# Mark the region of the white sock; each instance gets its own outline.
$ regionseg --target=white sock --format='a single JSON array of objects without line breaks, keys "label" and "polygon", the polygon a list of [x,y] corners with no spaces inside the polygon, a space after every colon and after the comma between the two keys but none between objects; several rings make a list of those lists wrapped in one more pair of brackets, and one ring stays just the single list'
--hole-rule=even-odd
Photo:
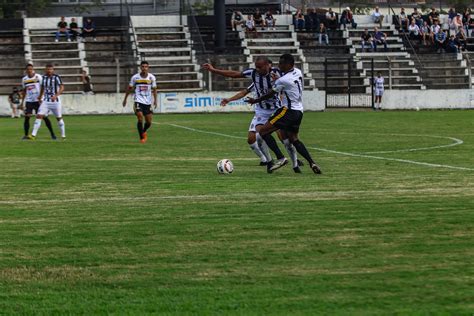
[{"label": "white sock", "polygon": [[58,121],[58,125],[61,133],[61,137],[66,137],[65,130],[65,124],[62,118]]},{"label": "white sock", "polygon": [[261,151],[265,156],[267,162],[272,161],[272,157],[270,153],[270,151],[267,144],[266,143],[260,135],[259,133],[256,133],[256,139]]},{"label": "white sock", "polygon": [[42,119],[36,119],[34,123],[33,131],[32,131],[31,135],[35,137],[36,137],[37,134],[40,127],[41,127]]},{"label": "white sock", "polygon": [[257,142],[253,142],[255,143],[250,144],[250,147],[254,152],[261,160],[263,162],[267,162],[265,155],[262,153]]},{"label": "white sock", "polygon": [[297,156],[297,152],[295,148],[290,142],[288,139],[285,139],[282,141],[290,157],[294,168],[298,167]]}]

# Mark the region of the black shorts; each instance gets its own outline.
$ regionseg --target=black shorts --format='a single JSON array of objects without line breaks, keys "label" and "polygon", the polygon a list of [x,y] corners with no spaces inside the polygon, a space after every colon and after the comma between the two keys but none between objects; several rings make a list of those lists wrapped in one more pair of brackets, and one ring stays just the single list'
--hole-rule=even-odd
[{"label": "black shorts", "polygon": [[142,112],[145,116],[149,114],[153,114],[153,112],[151,106],[152,105],[148,105],[137,102],[135,102],[134,107],[134,111],[135,113],[140,112]]},{"label": "black shorts", "polygon": [[35,112],[35,114],[37,114],[40,106],[40,103],[38,102],[26,102],[25,115],[32,115],[33,113],[33,109]]},{"label": "black shorts", "polygon": [[289,109],[285,107],[282,107],[275,111],[269,119],[269,121],[273,126],[277,127],[282,130],[297,133],[299,132],[299,128],[302,122],[303,112],[296,110]]}]

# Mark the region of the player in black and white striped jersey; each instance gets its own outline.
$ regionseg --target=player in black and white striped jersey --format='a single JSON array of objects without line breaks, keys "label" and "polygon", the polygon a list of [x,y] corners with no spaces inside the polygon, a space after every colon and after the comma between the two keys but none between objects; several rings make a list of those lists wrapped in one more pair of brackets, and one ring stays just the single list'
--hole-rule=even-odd
[{"label": "player in black and white striped jersey", "polygon": [[64,85],[59,75],[55,74],[53,65],[49,64],[46,67],[46,72],[42,79],[39,98],[40,106],[37,114],[32,133],[30,137],[31,139],[35,139],[39,129],[41,126],[42,119],[49,113],[53,113],[56,117],[63,141],[66,138],[64,121],[62,117],[62,106],[60,100],[60,96],[64,90]]}]

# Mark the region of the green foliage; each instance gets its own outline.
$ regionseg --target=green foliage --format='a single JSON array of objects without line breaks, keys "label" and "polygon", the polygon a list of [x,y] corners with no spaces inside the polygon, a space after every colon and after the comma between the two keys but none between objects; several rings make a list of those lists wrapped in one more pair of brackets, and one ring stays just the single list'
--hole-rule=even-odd
[{"label": "green foliage", "polygon": [[214,6],[213,0],[198,0],[193,4],[191,5],[196,15],[207,15],[207,13],[208,11],[213,9],[213,4]]}]

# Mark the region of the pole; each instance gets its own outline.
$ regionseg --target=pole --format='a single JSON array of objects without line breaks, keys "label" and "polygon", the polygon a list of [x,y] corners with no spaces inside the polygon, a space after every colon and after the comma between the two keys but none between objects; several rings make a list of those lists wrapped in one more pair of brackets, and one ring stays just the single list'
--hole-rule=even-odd
[{"label": "pole", "polygon": [[374,89],[374,60],[372,57],[371,62],[371,92],[372,108],[375,109]]},{"label": "pole", "polygon": [[391,58],[389,57],[387,57],[389,65],[389,88],[391,91],[392,87],[392,69]]},{"label": "pole", "polygon": [[120,94],[120,65],[119,58],[117,57],[115,58],[116,68],[116,93],[119,94]]},{"label": "pole", "polygon": [[348,107],[351,108],[351,71],[352,69],[351,60],[349,57],[348,62]]},{"label": "pole", "polygon": [[218,53],[224,51],[225,47],[226,28],[225,15],[225,0],[214,0],[214,4],[215,30],[215,49]]},{"label": "pole", "polygon": [[327,70],[328,67],[327,62],[328,64],[327,58],[325,58],[324,65],[324,71],[325,89],[325,108],[327,108],[328,98],[328,84],[327,75],[328,71]]}]

